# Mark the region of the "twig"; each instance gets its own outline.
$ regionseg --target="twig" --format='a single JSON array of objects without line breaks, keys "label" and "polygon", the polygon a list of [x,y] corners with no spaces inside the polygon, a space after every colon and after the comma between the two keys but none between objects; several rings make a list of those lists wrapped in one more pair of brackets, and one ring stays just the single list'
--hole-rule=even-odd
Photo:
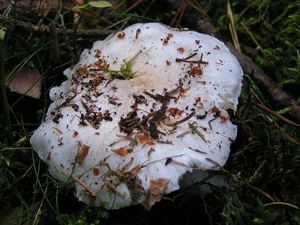
[{"label": "twig", "polygon": [[262,109],[266,112],[273,115],[281,120],[286,123],[293,126],[300,127],[300,124],[294,122],[281,115],[277,113],[271,109],[259,103],[252,102],[255,104],[255,105]]},{"label": "twig", "polygon": [[85,191],[91,195],[92,197],[96,197],[97,196],[96,193],[91,190],[87,185],[88,184],[86,184],[77,177],[73,175],[70,176],[79,184],[79,185],[83,187]]},{"label": "twig", "polygon": [[225,174],[228,174],[232,179],[232,180],[240,185],[242,185],[248,187],[248,188],[253,190],[259,193],[264,196],[272,202],[276,202],[274,198],[269,194],[263,190],[249,183],[249,182],[242,178],[238,175],[230,173],[230,172],[222,167],[221,166],[221,171],[225,172]]},{"label": "twig", "polygon": [[176,58],[175,61],[178,62],[184,62],[198,64],[203,64],[207,65],[208,63],[207,61],[203,61],[203,53],[201,53],[200,60],[187,60],[195,56],[196,55],[198,54],[196,53],[195,53],[193,54],[192,55],[185,58]]},{"label": "twig", "polygon": [[171,26],[179,27],[183,16],[185,12],[187,7],[190,3],[189,1],[191,0],[181,0],[180,6],[178,8],[175,15],[170,23],[170,27]]},{"label": "twig", "polygon": [[[10,27],[20,29],[22,29],[29,32],[42,33],[50,33],[50,29],[49,26],[43,25],[38,26],[31,23],[5,17],[6,16],[0,16],[0,24]],[[89,29],[85,30],[78,30],[76,33],[77,36],[82,37],[105,37],[115,32],[114,30],[106,30],[92,29]],[[72,29],[68,29],[56,28],[56,33],[59,35],[64,35],[69,36],[74,35],[74,30]]]},{"label": "twig", "polygon": [[172,123],[167,123],[165,120],[164,123],[165,125],[170,126],[176,126],[180,124],[185,122],[190,119],[195,115],[195,111],[193,111],[193,112],[189,114],[189,115],[178,121],[176,121]]},{"label": "twig", "polygon": [[275,200],[270,194],[259,188],[251,184],[244,181],[241,181],[243,185],[244,185],[249,188],[259,193],[267,198],[273,202],[275,202]]},{"label": "twig", "polygon": [[142,1],[143,0],[139,0],[137,1],[130,6],[130,7],[126,9],[123,13],[126,14],[128,13],[139,5]]}]

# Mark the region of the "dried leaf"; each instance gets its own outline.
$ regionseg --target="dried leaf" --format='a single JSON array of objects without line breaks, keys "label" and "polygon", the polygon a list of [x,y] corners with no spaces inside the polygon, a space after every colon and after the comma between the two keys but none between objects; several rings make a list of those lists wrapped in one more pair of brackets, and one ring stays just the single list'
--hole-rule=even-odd
[{"label": "dried leaf", "polygon": [[79,152],[76,158],[79,163],[80,164],[81,164],[88,154],[89,152],[90,146],[84,144],[82,145],[81,146]]},{"label": "dried leaf", "polygon": [[161,178],[154,180],[150,180],[150,184],[148,192],[148,196],[146,200],[144,201],[143,205],[148,209],[150,209],[153,204],[161,199],[167,189],[168,185],[170,180],[165,178]]},{"label": "dried leaf", "polygon": [[141,144],[150,145],[155,145],[155,143],[151,137],[149,135],[145,134],[139,134],[141,135],[137,135],[138,140]]},{"label": "dried leaf", "polygon": [[39,99],[41,95],[42,77],[38,70],[34,69],[35,70],[27,69],[24,68],[19,71],[15,73],[9,81],[8,86],[12,92],[14,92],[32,97],[38,99]]},{"label": "dried leaf", "polygon": [[132,150],[127,148],[127,147],[123,147],[116,149],[112,150],[113,152],[121,156],[125,156]]},{"label": "dried leaf", "polygon": [[134,166],[130,171],[131,174],[135,175],[141,170],[142,166],[138,164]]}]

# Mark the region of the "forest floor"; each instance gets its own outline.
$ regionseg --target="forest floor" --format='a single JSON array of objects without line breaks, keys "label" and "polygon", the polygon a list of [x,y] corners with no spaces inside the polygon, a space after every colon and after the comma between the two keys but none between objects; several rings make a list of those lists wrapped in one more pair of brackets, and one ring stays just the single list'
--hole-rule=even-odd
[{"label": "forest floor", "polygon": [[[74,19],[73,3],[69,1],[51,1],[45,8],[31,5],[26,1],[16,7],[10,7],[2,0],[0,5],[0,83],[1,87],[0,138],[0,224],[66,224],[75,225],[160,224],[238,224],[300,224],[300,54],[300,1],[262,0],[217,0],[176,0],[110,1],[113,6],[107,8],[83,7],[77,14],[81,19]],[[204,196],[192,196],[184,191],[173,192],[147,212],[141,205],[112,211],[85,206],[73,196],[74,189],[55,180],[48,173],[47,168],[30,146],[29,140],[33,131],[38,127],[50,103],[48,95],[50,88],[64,81],[63,70],[76,63],[83,48],[90,48],[95,40],[103,39],[112,31],[119,30],[133,23],[154,21],[177,27],[184,27],[201,32],[212,34],[224,41],[232,50],[242,65],[244,72],[243,88],[237,113],[231,119],[238,127],[238,136],[231,149],[229,159],[220,174],[228,179],[229,188],[212,187],[213,192]],[[12,77],[26,73],[35,74],[41,82],[41,94],[36,86],[34,97],[28,96],[27,90],[16,93],[14,87],[9,85]],[[16,84],[22,86],[24,81]]]}]

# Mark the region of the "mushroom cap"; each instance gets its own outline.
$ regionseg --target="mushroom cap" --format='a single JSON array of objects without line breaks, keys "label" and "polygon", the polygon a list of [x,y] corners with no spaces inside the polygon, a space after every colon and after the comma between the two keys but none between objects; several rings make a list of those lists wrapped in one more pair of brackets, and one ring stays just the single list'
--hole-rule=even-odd
[{"label": "mushroom cap", "polygon": [[76,196],[82,201],[90,205],[104,207],[108,209],[115,209],[141,203],[148,209],[165,194],[179,189],[179,179],[188,171],[199,170],[217,170],[226,163],[230,150],[230,146],[237,134],[237,127],[231,123],[227,110],[236,110],[241,89],[243,72],[238,62],[222,42],[213,37],[192,31],[175,29],[158,23],[133,24],[102,41],[96,41],[91,50],[84,50],[78,63],[64,72],[67,78],[60,86],[51,89],[50,97],[53,102],[49,107],[45,120],[34,133],[31,139],[31,144],[42,160],[48,164],[50,173],[54,177],[62,181],[71,181],[76,189]]}]

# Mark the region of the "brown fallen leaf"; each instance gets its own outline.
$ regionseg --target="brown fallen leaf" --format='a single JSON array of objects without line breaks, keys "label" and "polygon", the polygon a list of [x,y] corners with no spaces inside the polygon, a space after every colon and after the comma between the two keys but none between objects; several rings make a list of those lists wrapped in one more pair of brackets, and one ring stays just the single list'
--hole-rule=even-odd
[{"label": "brown fallen leaf", "polygon": [[8,82],[8,86],[11,91],[14,92],[32,97],[38,99],[40,98],[41,94],[42,81],[42,77],[38,70],[34,69],[32,69],[24,68],[14,74]]},{"label": "brown fallen leaf", "polygon": [[90,146],[84,144],[82,145],[81,146],[79,152],[76,158],[79,164],[82,164],[83,161],[87,156],[89,152]]},{"label": "brown fallen leaf", "polygon": [[148,195],[146,199],[143,203],[146,209],[150,209],[152,205],[154,205],[155,202],[159,201],[164,194],[167,189],[169,183],[169,179],[164,178],[160,178],[155,180],[150,180],[150,184],[148,192]]},{"label": "brown fallen leaf", "polygon": [[141,144],[148,145],[155,145],[155,143],[151,137],[149,135],[145,134],[139,134],[141,135],[137,135],[138,140]]},{"label": "brown fallen leaf", "polygon": [[126,148],[128,147],[122,147],[120,148],[111,150],[113,151],[113,152],[121,156],[125,156],[133,150]]}]

